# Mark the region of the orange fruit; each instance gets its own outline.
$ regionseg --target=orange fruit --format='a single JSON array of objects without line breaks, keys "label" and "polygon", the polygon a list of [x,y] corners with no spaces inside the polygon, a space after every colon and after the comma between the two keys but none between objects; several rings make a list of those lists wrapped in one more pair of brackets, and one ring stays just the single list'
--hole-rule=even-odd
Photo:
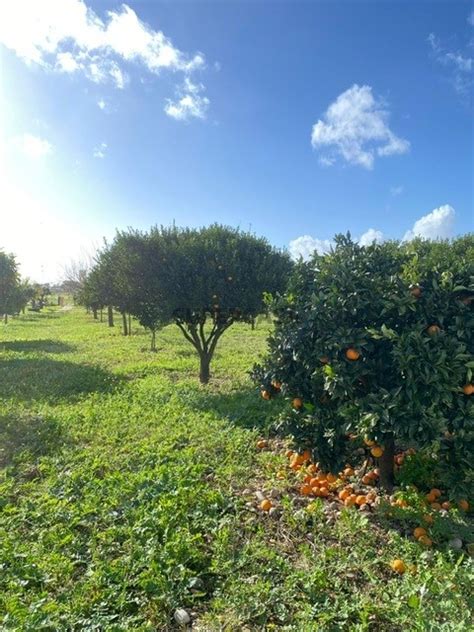
[{"label": "orange fruit", "polygon": [[467,512],[469,509],[469,503],[467,500],[463,499],[458,502],[458,507],[463,511]]},{"label": "orange fruit", "polygon": [[380,458],[383,454],[384,451],[382,447],[378,446],[374,446],[375,447],[372,447],[370,453],[371,451],[372,456],[376,458]]},{"label": "orange fruit", "polygon": [[469,396],[473,394],[474,392],[474,384],[470,383],[463,386],[463,391],[465,395]]},{"label": "orange fruit", "polygon": [[359,359],[360,357],[360,352],[355,349],[356,348],[351,347],[346,350],[345,355],[348,360],[355,361]]},{"label": "orange fruit", "polygon": [[300,489],[300,493],[303,495],[307,495],[311,494],[312,490],[311,486],[308,484],[303,484]]},{"label": "orange fruit", "polygon": [[271,383],[273,387],[277,390],[280,390],[282,385],[282,383],[281,382],[277,380],[273,380]]},{"label": "orange fruit", "polygon": [[406,570],[406,566],[402,559],[394,559],[390,564],[392,570],[399,574],[403,574]]},{"label": "orange fruit", "polygon": [[430,504],[436,501],[437,496],[431,492],[425,496],[425,500]]},{"label": "orange fruit", "polygon": [[441,505],[442,509],[449,510],[451,507],[451,503],[448,501],[444,501]]},{"label": "orange fruit", "polygon": [[417,539],[427,534],[426,529],[422,527],[417,527],[416,529],[415,527],[413,534],[416,539]]},{"label": "orange fruit", "polygon": [[441,508],[441,504],[437,502],[433,502],[432,504],[431,502],[431,508],[434,510],[440,510]]},{"label": "orange fruit", "polygon": [[370,474],[367,474],[363,476],[361,480],[364,485],[371,485],[373,484],[373,480],[371,476],[368,475]]},{"label": "orange fruit", "polygon": [[344,476],[349,477],[354,475],[354,469],[350,467],[346,467],[343,472]]},{"label": "orange fruit", "polygon": [[302,408],[303,404],[303,400],[301,398],[297,397],[292,400],[292,407],[297,410]]},{"label": "orange fruit", "polygon": [[364,437],[364,443],[369,447],[371,447],[375,445],[375,441],[374,441],[367,437]]},{"label": "orange fruit", "polygon": [[328,364],[329,362],[330,361],[328,356],[323,356],[318,360],[323,364]]},{"label": "orange fruit", "polygon": [[420,286],[416,285],[412,285],[410,288],[410,293],[411,293],[413,297],[418,298],[420,297],[422,292]]},{"label": "orange fruit", "polygon": [[290,449],[285,452],[285,456],[288,458],[290,458],[294,455],[294,451]]},{"label": "orange fruit", "polygon": [[271,394],[270,392],[266,390],[262,390],[261,393],[262,398],[265,400],[270,400],[271,398]]},{"label": "orange fruit", "polygon": [[305,462],[310,460],[311,458],[311,453],[309,449],[305,449],[307,450],[304,450],[301,456]]},{"label": "orange fruit", "polygon": [[326,479],[329,484],[335,483],[337,480],[337,476],[331,473],[329,473],[328,475],[327,473]]},{"label": "orange fruit", "polygon": [[408,507],[408,503],[406,500],[402,499],[397,499],[394,504],[399,507],[404,508]]},{"label": "orange fruit", "polygon": [[422,535],[418,538],[418,542],[423,545],[429,547],[432,545],[432,540],[426,535]]},{"label": "orange fruit", "polygon": [[311,487],[315,487],[315,486],[319,487],[320,483],[319,479],[318,479],[314,477],[310,479],[309,485],[310,483]]},{"label": "orange fruit", "polygon": [[308,466],[307,471],[311,474],[312,474],[316,473],[318,468],[317,468],[316,464],[313,463]]},{"label": "orange fruit", "polygon": [[348,489],[344,489],[339,492],[338,496],[340,500],[344,501],[349,497],[351,493]]},{"label": "orange fruit", "polygon": [[272,507],[273,505],[271,501],[267,499],[264,499],[260,504],[260,508],[264,511],[269,511]]},{"label": "orange fruit", "polygon": [[358,495],[356,498],[355,503],[360,506],[364,504],[366,504],[366,496],[364,495]]},{"label": "orange fruit", "polygon": [[427,331],[428,335],[433,336],[438,335],[436,334],[440,333],[441,329],[438,325],[434,324],[428,327],[426,331]]},{"label": "orange fruit", "polygon": [[322,486],[319,490],[321,496],[325,497],[329,496],[329,490],[327,487]]},{"label": "orange fruit", "polygon": [[436,498],[440,497],[442,494],[441,490],[437,489],[438,488],[434,488],[430,490],[430,495],[432,495]]},{"label": "orange fruit", "polygon": [[257,442],[257,448],[262,449],[266,448],[268,446],[268,442],[266,440],[262,439],[258,441]]},{"label": "orange fruit", "polygon": [[348,507],[351,506],[353,506],[355,503],[355,499],[353,495],[349,495],[344,501],[344,505]]},{"label": "orange fruit", "polygon": [[433,517],[429,514],[424,514],[422,518],[425,523],[428,524],[432,524],[433,522]]}]

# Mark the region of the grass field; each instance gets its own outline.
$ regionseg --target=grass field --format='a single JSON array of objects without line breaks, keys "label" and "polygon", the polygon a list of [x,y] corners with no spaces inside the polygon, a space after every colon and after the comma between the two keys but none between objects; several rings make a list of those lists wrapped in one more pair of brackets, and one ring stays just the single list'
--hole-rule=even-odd
[{"label": "grass field", "polygon": [[[122,337],[119,326],[111,329],[77,309],[66,311],[48,307],[42,313],[23,316],[0,328],[0,630],[96,631],[175,630],[174,609],[185,608],[192,614],[194,630],[396,631],[425,630],[463,631],[472,629],[472,560],[454,552],[427,550],[381,521],[375,523],[356,510],[344,510],[336,520],[318,502],[312,515],[300,508],[286,482],[275,478],[285,459],[276,452],[256,450],[256,438],[268,435],[271,418],[280,403],[261,401],[246,375],[265,348],[269,325],[263,321],[254,332],[242,324],[225,333],[214,360],[211,384],[202,387],[197,380],[197,356],[175,327],[169,327],[158,336],[158,354],[148,352],[149,338],[137,325],[131,338]],[[255,491],[277,494],[279,511],[271,517],[256,511]],[[416,566],[401,577],[392,572],[388,562],[399,557]]]}]

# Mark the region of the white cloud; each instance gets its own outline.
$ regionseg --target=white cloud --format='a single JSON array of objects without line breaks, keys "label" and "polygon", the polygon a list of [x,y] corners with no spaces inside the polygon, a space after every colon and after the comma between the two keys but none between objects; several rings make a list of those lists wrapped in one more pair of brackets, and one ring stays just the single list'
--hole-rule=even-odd
[{"label": "white cloud", "polygon": [[22,135],[13,139],[14,144],[28,157],[34,159],[38,159],[51,153],[53,149],[52,144],[46,140],[28,133]]},{"label": "white cloud", "polygon": [[404,190],[404,187],[401,185],[397,186],[394,186],[390,187],[390,194],[395,197],[402,194]]},{"label": "white cloud", "polygon": [[320,254],[324,254],[330,250],[332,244],[331,240],[323,240],[315,238],[309,235],[303,235],[289,242],[289,251],[292,258],[296,260],[301,257],[305,260],[310,259],[315,250]]},{"label": "white cloud", "polygon": [[205,119],[210,102],[208,98],[200,94],[204,89],[203,84],[194,84],[187,76],[184,82],[178,91],[178,99],[175,101],[169,100],[165,106],[164,110],[167,115],[177,120],[188,120],[191,118],[196,118]]},{"label": "white cloud", "polygon": [[97,103],[97,105],[101,110],[105,110],[107,105],[106,101],[104,99],[100,99]]},{"label": "white cloud", "polygon": [[417,237],[421,237],[427,239],[435,239],[452,237],[454,224],[455,212],[454,208],[447,204],[435,209],[430,213],[422,217],[414,223],[412,229],[407,231],[403,239],[407,241]]},{"label": "white cloud", "polygon": [[359,244],[362,246],[368,246],[375,242],[376,243],[382,243],[385,239],[384,235],[380,230],[376,230],[370,227],[359,239]]},{"label": "white cloud", "polygon": [[101,19],[83,0],[16,0],[0,3],[0,43],[12,50],[28,64],[37,64],[47,69],[70,73],[81,72],[90,80],[97,83],[112,82],[119,88],[124,88],[129,77],[121,65],[132,62],[140,64],[152,73],[157,74],[163,69],[183,72],[186,76],[194,71],[205,67],[205,59],[202,53],[190,55],[175,47],[170,39],[161,31],[153,29],[140,19],[132,8],[124,4],[117,10],[107,11],[105,19]]},{"label": "white cloud", "polygon": [[311,142],[313,147],[322,150],[327,149],[330,153],[322,156],[319,161],[326,166],[333,164],[338,156],[343,158],[348,163],[362,166],[368,169],[372,169],[376,155],[383,156],[406,153],[409,149],[410,143],[406,140],[396,136],[388,126],[389,113],[383,106],[382,101],[374,98],[371,87],[354,85],[340,95],[330,104],[323,117],[312,128]]},{"label": "white cloud", "polygon": [[107,148],[107,143],[103,142],[93,148],[93,157],[97,158],[102,159],[105,157]]},{"label": "white cloud", "polygon": [[[439,39],[434,33],[430,33],[428,39],[434,59],[450,71],[449,79],[458,94],[462,96],[469,95],[473,84],[472,72],[474,68],[474,59],[470,54],[468,44],[464,51],[453,51],[449,50],[442,45]],[[468,18],[469,23],[472,16],[474,13]]]}]

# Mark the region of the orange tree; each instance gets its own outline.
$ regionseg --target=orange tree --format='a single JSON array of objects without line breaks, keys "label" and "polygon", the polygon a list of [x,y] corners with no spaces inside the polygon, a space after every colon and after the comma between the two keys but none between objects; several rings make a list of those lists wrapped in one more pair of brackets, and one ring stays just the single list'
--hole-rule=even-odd
[{"label": "orange tree", "polygon": [[456,469],[455,478],[460,487],[471,484],[474,429],[473,400],[474,286],[473,271],[474,239],[470,236],[451,242],[436,243],[417,241],[406,244],[391,242],[362,247],[342,235],[336,237],[333,252],[296,265],[287,293],[274,302],[275,330],[269,341],[269,353],[263,365],[254,367],[254,375],[265,399],[281,394],[290,401],[278,425],[292,436],[297,447],[311,450],[313,456],[324,468],[334,471],[353,459],[357,443],[353,441],[355,435],[366,440],[379,462],[381,486],[391,490],[394,479],[394,455],[397,447],[433,445],[439,459]]}]

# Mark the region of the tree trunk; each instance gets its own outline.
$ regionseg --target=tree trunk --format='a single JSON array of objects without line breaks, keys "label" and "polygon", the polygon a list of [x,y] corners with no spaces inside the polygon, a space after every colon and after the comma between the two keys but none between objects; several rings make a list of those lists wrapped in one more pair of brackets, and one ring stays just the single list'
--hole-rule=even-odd
[{"label": "tree trunk", "polygon": [[255,330],[255,318],[252,318],[251,323],[251,329],[252,331]]},{"label": "tree trunk", "polygon": [[7,324],[8,322],[8,314],[4,314],[4,323]]},{"label": "tree trunk", "polygon": [[150,349],[152,352],[156,352],[156,334],[155,330],[152,330],[151,342],[151,346]]},{"label": "tree trunk", "polygon": [[394,460],[395,446],[393,434],[386,434],[384,440],[384,451],[379,460],[380,478],[380,484],[383,489],[390,493],[392,492],[394,483]]},{"label": "tree trunk", "polygon": [[103,322],[103,310],[101,307],[100,312],[100,322]]},{"label": "tree trunk", "polygon": [[93,308],[93,317],[96,321],[98,319],[98,315],[97,310],[96,308]]},{"label": "tree trunk", "polygon": [[132,334],[132,328],[131,324],[132,324],[131,318],[131,314],[129,312],[128,317],[128,335],[131,336]]},{"label": "tree trunk", "polygon": [[113,327],[114,325],[114,320],[113,309],[111,305],[110,304],[107,308],[108,318],[108,325],[109,327]]},{"label": "tree trunk", "polygon": [[123,331],[123,335],[126,336],[128,335],[127,324],[127,317],[125,312],[122,312]]},{"label": "tree trunk", "polygon": [[209,382],[210,374],[210,361],[211,359],[207,353],[201,353],[200,358],[200,373],[199,377],[202,384],[206,384]]}]

